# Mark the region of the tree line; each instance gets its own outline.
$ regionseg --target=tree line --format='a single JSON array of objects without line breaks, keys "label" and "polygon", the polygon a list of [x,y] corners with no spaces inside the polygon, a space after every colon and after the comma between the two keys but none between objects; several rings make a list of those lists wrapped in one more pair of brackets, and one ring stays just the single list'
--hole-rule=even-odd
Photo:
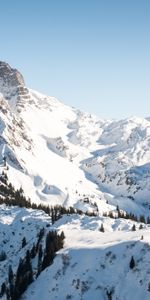
[{"label": "tree line", "polygon": [[109,217],[114,219],[121,218],[129,220],[127,219],[129,219],[136,222],[142,222],[140,223],[150,224],[150,219],[149,215],[146,219],[144,215],[140,215],[139,217],[132,213],[124,212],[120,210],[118,206],[117,205],[116,211],[117,209],[117,213],[115,213],[112,211],[108,212],[110,213],[104,212],[103,215],[105,217]]},{"label": "tree line", "polygon": [[[73,207],[66,208],[60,205],[52,206],[40,204],[32,203],[31,202],[30,198],[27,199],[24,195],[24,193],[22,187],[21,188],[16,190],[12,184],[8,183],[8,179],[7,174],[3,172],[0,178],[0,204],[5,204],[8,206],[16,206],[35,209],[36,210],[41,210],[43,211],[51,217],[52,224],[59,219],[65,214],[77,214],[81,215],[84,214],[88,216],[97,216],[99,212],[84,212],[78,209],[74,209]],[[118,213],[113,213],[115,212],[111,211],[108,213],[104,212],[103,215],[105,217],[109,217],[114,219],[118,218],[129,219],[133,221],[139,222],[147,224],[150,224],[150,219],[149,215],[146,219],[144,215],[139,216],[139,217],[132,213],[130,213],[124,212],[120,210],[118,204],[116,208],[117,212]]]}]

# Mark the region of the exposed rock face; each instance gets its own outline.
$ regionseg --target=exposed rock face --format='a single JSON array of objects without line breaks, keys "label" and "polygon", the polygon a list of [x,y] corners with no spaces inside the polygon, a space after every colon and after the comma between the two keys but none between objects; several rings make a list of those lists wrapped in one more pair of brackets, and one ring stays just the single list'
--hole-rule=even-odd
[{"label": "exposed rock face", "polygon": [[[4,62],[0,62],[0,163],[4,155],[5,155],[12,165],[16,167],[21,170],[22,168],[21,164],[18,160],[16,156],[14,151],[15,147],[21,147],[24,143],[25,149],[30,150],[32,142],[30,138],[28,137],[28,133],[25,127],[21,114],[19,114],[19,111],[24,110],[26,104],[27,98],[30,98],[29,92],[25,85],[24,78],[18,70],[11,68],[8,64]],[[1,168],[0,171],[1,174]]]},{"label": "exposed rock face", "polygon": [[28,90],[25,86],[24,78],[23,77],[20,72],[16,69],[11,68],[10,65],[4,62],[0,62],[0,92],[4,98],[8,101],[12,108],[17,109],[15,108],[20,109],[19,107],[23,107],[23,102],[24,100],[29,98],[29,94]]},{"label": "exposed rock face", "polygon": [[25,84],[24,79],[20,72],[17,70],[10,67],[9,64],[8,64],[4,62],[0,62],[0,82],[1,80],[4,84],[5,85],[12,87],[21,86],[19,85],[24,86]]}]

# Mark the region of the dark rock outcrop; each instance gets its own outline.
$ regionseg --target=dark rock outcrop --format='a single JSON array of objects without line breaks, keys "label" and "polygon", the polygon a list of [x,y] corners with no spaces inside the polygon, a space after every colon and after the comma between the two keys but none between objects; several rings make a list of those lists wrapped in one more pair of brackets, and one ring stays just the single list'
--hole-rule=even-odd
[{"label": "dark rock outcrop", "polygon": [[24,78],[23,77],[19,71],[10,67],[10,65],[4,62],[1,62],[0,60],[0,81],[2,81],[4,85],[9,86],[7,87],[12,87],[25,86]]},{"label": "dark rock outcrop", "polygon": [[12,102],[12,108],[16,108],[16,106],[18,111],[21,107],[22,107],[25,100],[30,98],[28,89],[26,88],[24,79],[21,73],[16,69],[11,68],[9,64],[8,63],[2,62],[0,60],[0,92],[3,96],[8,102],[10,105]]}]

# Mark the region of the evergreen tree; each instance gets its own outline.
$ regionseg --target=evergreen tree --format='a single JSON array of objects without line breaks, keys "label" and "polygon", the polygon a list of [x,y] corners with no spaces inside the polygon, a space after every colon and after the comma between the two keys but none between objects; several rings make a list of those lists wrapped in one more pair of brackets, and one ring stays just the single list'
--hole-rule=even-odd
[{"label": "evergreen tree", "polygon": [[135,267],[135,261],[133,256],[132,255],[129,266],[131,270],[132,269]]},{"label": "evergreen tree", "polygon": [[139,227],[140,230],[143,229],[143,225],[141,223]]},{"label": "evergreen tree", "polygon": [[4,281],[1,286],[1,291],[0,294],[2,298],[3,296],[6,292],[6,285]]},{"label": "evergreen tree", "polygon": [[102,222],[99,230],[99,231],[104,233],[105,232],[104,227]]},{"label": "evergreen tree", "polygon": [[48,251],[49,252],[45,252],[44,257],[42,263],[42,270],[43,270],[52,264],[53,260],[55,256],[55,253],[53,244],[52,243]]},{"label": "evergreen tree", "polygon": [[147,224],[150,224],[150,217],[147,217]]},{"label": "evergreen tree", "polygon": [[10,291],[8,287],[6,287],[6,294],[7,300],[10,300]]},{"label": "evergreen tree", "polygon": [[9,282],[10,284],[13,283],[14,276],[13,271],[11,266],[9,266],[8,277]]},{"label": "evergreen tree", "polygon": [[4,156],[3,159],[3,164],[5,168],[6,165],[6,156]]},{"label": "evergreen tree", "polygon": [[121,218],[121,214],[118,204],[116,208],[116,209],[118,213],[118,218]]},{"label": "evergreen tree", "polygon": [[42,268],[42,261],[43,251],[41,243],[39,246],[38,255],[38,270],[37,275],[38,277],[41,272]]},{"label": "evergreen tree", "polygon": [[141,215],[140,218],[140,222],[142,223],[146,223],[144,215]]},{"label": "evergreen tree", "polygon": [[25,259],[24,260],[20,259],[19,265],[17,270],[16,277],[15,285],[14,290],[14,296],[13,300],[19,299],[28,286],[33,280],[33,273],[32,268],[30,254],[30,252],[31,251],[27,250]]},{"label": "evergreen tree", "polygon": [[110,218],[114,218],[114,216],[112,211],[109,211],[108,215]]},{"label": "evergreen tree", "polygon": [[27,285],[29,285],[33,280],[33,272],[32,267],[31,260],[30,256],[31,258],[30,252],[31,251],[27,250],[26,255],[24,267],[26,274],[27,272],[26,278],[27,276]]},{"label": "evergreen tree", "polygon": [[43,251],[41,243],[39,246],[38,256],[38,260],[41,260],[43,255]]},{"label": "evergreen tree", "polygon": [[60,237],[63,241],[65,238],[65,236],[63,230],[60,235]]},{"label": "evergreen tree", "polygon": [[27,243],[26,240],[25,236],[22,240],[22,247],[23,249],[26,245]]},{"label": "evergreen tree", "polygon": [[131,229],[132,231],[136,231],[136,227],[134,223]]},{"label": "evergreen tree", "polygon": [[23,273],[23,261],[21,257],[19,263],[16,274],[16,286],[17,284],[19,281],[19,280],[21,277]]},{"label": "evergreen tree", "polygon": [[7,256],[5,251],[3,249],[0,254],[0,262],[6,260]]},{"label": "evergreen tree", "polygon": [[38,234],[38,245],[39,243],[44,236],[45,231],[44,227],[43,227]]},{"label": "evergreen tree", "polygon": [[15,299],[14,296],[14,284],[12,283],[10,283],[10,287],[9,289],[10,295],[10,299],[12,299],[10,300]]},{"label": "evergreen tree", "polygon": [[36,247],[34,243],[30,253],[31,258],[34,259],[36,255],[37,251],[36,253]]},{"label": "evergreen tree", "polygon": [[112,292],[111,291],[107,291],[107,296],[108,300],[112,300]]}]

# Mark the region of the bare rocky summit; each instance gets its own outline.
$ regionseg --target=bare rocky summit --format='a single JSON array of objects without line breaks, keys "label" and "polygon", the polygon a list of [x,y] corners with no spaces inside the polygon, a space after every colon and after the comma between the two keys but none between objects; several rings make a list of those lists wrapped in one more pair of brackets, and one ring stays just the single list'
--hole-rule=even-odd
[{"label": "bare rocky summit", "polygon": [[5,85],[13,87],[14,85],[14,87],[19,86],[24,86],[25,84],[24,79],[20,72],[16,69],[11,68],[9,64],[4,62],[0,61],[0,81],[2,81]]},{"label": "bare rocky summit", "polygon": [[27,88],[26,88],[24,79],[21,73],[16,69],[11,68],[9,64],[4,62],[0,61],[0,90],[2,97],[11,102],[11,106],[15,109],[23,106],[23,102],[20,100],[24,100],[29,98],[29,93]]}]

